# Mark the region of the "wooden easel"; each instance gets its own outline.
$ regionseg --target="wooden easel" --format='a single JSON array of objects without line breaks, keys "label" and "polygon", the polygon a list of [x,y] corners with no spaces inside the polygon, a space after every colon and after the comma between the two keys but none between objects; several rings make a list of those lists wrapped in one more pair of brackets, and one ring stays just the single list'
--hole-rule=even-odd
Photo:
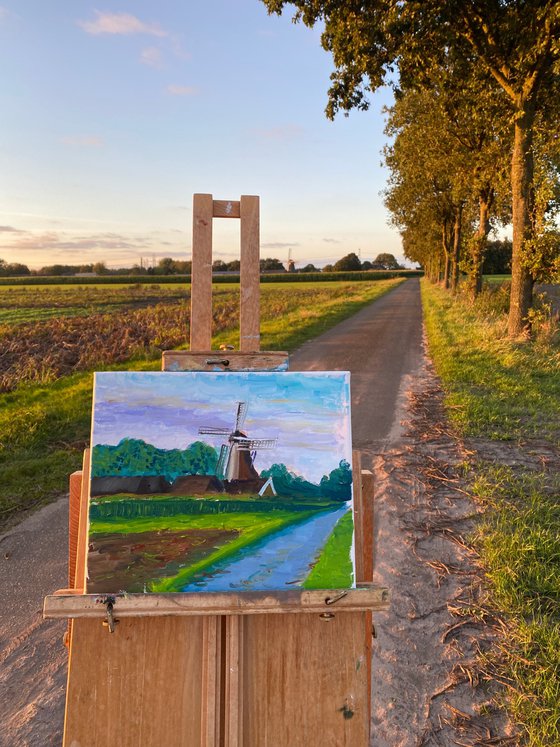
[{"label": "wooden easel", "polygon": [[[360,471],[359,456],[354,456],[355,541],[358,588],[354,589],[265,593],[142,594],[110,597],[83,593],[87,536],[89,457],[85,452],[83,470],[70,476],[69,588],[45,599],[44,616],[71,618],[69,641],[70,653],[64,747],[200,747],[366,747],[369,741],[371,664],[371,611],[387,608],[388,590],[372,586],[373,560],[373,488],[371,472]],[[286,370],[288,354],[259,352],[259,197],[242,196],[240,201],[215,201],[211,195],[194,195],[191,315],[191,351],[163,352],[163,370]],[[218,217],[241,218],[241,302],[239,351],[211,351],[212,291],[212,219]]]}]

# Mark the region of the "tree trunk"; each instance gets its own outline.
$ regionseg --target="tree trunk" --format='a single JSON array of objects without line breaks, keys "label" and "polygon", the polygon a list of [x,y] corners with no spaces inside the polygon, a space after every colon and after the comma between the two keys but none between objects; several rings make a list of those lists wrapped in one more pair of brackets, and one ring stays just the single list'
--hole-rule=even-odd
[{"label": "tree trunk", "polygon": [[488,195],[486,193],[479,195],[479,226],[474,238],[471,261],[472,261],[471,276],[469,282],[470,299],[474,301],[482,289],[482,272],[486,249],[487,241],[490,225],[489,218],[490,200]]},{"label": "tree trunk", "polygon": [[449,289],[450,285],[450,253],[448,245],[447,228],[445,221],[442,225],[442,246],[444,258],[444,262],[443,285],[445,289]]},{"label": "tree trunk", "polygon": [[511,173],[513,240],[512,265],[512,275],[508,329],[510,336],[517,336],[525,331],[529,331],[528,313],[532,302],[533,281],[529,271],[523,264],[525,242],[531,237],[531,216],[533,204],[533,177],[534,167],[532,146],[533,142],[533,129],[535,110],[534,99],[521,103],[514,124],[514,142]]},{"label": "tree trunk", "polygon": [[453,232],[453,268],[451,282],[451,288],[453,293],[456,293],[459,279],[459,268],[461,245],[461,237],[462,221],[463,205],[461,204],[456,208]]}]

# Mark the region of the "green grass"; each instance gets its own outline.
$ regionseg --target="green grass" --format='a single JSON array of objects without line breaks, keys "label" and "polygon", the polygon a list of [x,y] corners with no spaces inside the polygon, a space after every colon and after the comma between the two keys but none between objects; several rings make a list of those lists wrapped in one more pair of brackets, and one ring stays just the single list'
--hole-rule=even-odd
[{"label": "green grass", "polygon": [[[473,538],[488,578],[488,603],[507,620],[508,633],[501,644],[482,658],[488,675],[506,684],[508,712],[521,731],[523,743],[532,747],[557,747],[560,741],[560,479],[557,468],[547,466],[547,457],[524,466],[504,466],[480,459],[471,463],[472,493],[486,510]],[[527,454],[553,453],[560,436],[560,348],[551,329],[546,336],[522,343],[511,341],[505,335],[505,318],[490,308],[486,297],[473,306],[423,282],[423,299],[430,353],[445,390],[448,414],[463,435],[480,439],[482,456],[484,439],[510,440],[501,446],[505,457],[521,449]]]},{"label": "green grass", "polygon": [[431,354],[446,391],[446,401],[451,419],[465,435],[486,437],[496,440],[506,440],[533,437],[547,438],[557,442],[560,438],[560,348],[544,344],[515,342],[507,339],[505,319],[500,316],[481,315],[476,308],[455,300],[449,295],[425,282],[423,286],[424,314]]},{"label": "green grass", "polygon": [[334,588],[348,588],[352,583],[353,575],[352,564],[350,555],[354,524],[352,511],[348,511],[337,523],[333,531],[329,537],[318,560],[305,580],[302,586],[309,589]]},{"label": "green grass", "polygon": [[[22,383],[13,391],[0,395],[0,525],[14,514],[49,501],[66,490],[70,473],[81,468],[83,448],[88,444],[91,415],[92,373],[79,372],[45,384]],[[276,291],[272,284],[263,289],[263,322],[262,349],[284,349],[289,351],[362,308],[403,281],[399,278],[366,283],[333,282],[318,286],[312,283],[299,283],[293,287],[283,284]],[[145,359],[138,359],[116,366],[106,365],[103,369],[138,370],[159,370],[161,358],[151,349],[146,351]],[[221,286],[220,307],[227,311],[228,286]],[[214,349],[225,339],[234,339],[230,331],[214,337]],[[30,293],[36,297],[34,288]]]}]

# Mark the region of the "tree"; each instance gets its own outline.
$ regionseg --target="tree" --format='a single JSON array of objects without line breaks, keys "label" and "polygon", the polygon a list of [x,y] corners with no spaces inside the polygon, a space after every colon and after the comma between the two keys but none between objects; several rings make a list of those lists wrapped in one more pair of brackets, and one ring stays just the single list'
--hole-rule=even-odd
[{"label": "tree", "polygon": [[337,261],[334,265],[333,269],[335,272],[350,271],[357,271],[361,270],[361,262],[358,256],[354,253],[349,253]]},{"label": "tree", "polygon": [[302,273],[318,272],[319,270],[312,263],[308,263],[308,264],[301,268],[300,268],[299,272]]},{"label": "tree", "polygon": [[104,275],[108,274],[108,269],[106,266],[105,262],[98,262],[93,265],[93,272],[97,275]]},{"label": "tree", "polygon": [[334,268],[332,264],[327,264],[322,268],[322,272],[328,273],[334,271]]},{"label": "tree", "polygon": [[27,276],[31,274],[28,266],[20,263],[8,263],[0,258],[0,277],[4,277]]},{"label": "tree", "polygon": [[510,240],[507,239],[503,240],[497,240],[489,242],[486,252],[483,267],[484,274],[509,274],[511,270],[512,244]]},{"label": "tree", "polygon": [[[296,5],[296,18],[311,28],[317,23],[325,25],[321,38],[323,47],[333,55],[335,65],[326,113],[332,119],[339,109],[347,112],[354,108],[367,109],[366,92],[382,86],[387,75],[398,65],[401,78],[407,81],[429,76],[434,81],[436,72],[431,69],[434,49],[451,48],[493,76],[498,83],[504,105],[510,110],[513,133],[513,146],[511,158],[511,184],[513,239],[512,280],[508,327],[511,335],[517,335],[529,327],[528,313],[532,300],[532,276],[525,257],[531,245],[533,229],[534,145],[535,121],[546,112],[546,101],[558,100],[560,44],[560,6],[557,0],[447,0],[371,0],[367,3],[346,0],[262,0],[270,12],[281,13],[285,5]],[[554,129],[555,118],[544,123]]]},{"label": "tree", "polygon": [[374,261],[374,264],[382,266],[386,270],[396,270],[401,268],[397,261],[393,254],[387,253],[381,253],[377,255]]},{"label": "tree", "polygon": [[176,273],[175,265],[175,261],[170,257],[164,257],[159,260],[157,266],[158,270],[158,274],[167,275],[171,275]]},{"label": "tree", "polygon": [[285,272],[284,266],[281,261],[275,258],[260,259],[260,271],[263,272],[278,271]]}]

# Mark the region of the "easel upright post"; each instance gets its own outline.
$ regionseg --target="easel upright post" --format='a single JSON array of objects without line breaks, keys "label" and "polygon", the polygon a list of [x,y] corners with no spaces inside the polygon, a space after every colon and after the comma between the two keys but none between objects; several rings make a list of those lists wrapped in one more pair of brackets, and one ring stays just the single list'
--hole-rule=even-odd
[{"label": "easel upright post", "polygon": [[240,202],[241,242],[240,277],[240,351],[245,352],[255,352],[260,350],[260,260],[259,213],[259,198],[255,196],[242,196]]},{"label": "easel upright post", "polygon": [[193,198],[193,220],[191,310],[190,339],[190,347],[192,351],[211,351],[212,327],[212,237],[213,203],[212,195],[206,194],[195,194]]}]

